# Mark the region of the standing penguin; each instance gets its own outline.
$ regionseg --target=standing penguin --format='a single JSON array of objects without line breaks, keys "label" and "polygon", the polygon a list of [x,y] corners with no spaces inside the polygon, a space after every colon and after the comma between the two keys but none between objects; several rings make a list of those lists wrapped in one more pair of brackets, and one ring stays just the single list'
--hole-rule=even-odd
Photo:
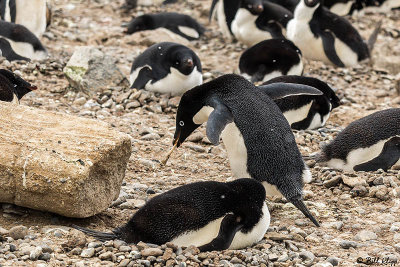
[{"label": "standing penguin", "polygon": [[3,38],[0,38],[0,56],[1,56],[5,57],[8,61],[21,60],[30,61],[30,59],[21,56],[16,53],[15,52],[12,48],[10,43],[7,39]]},{"label": "standing penguin", "polygon": [[75,226],[73,227],[101,240],[120,239],[132,244],[141,241],[161,245],[170,241],[178,246],[196,245],[202,251],[233,249],[239,249],[247,247],[262,239],[269,226],[271,216],[265,203],[265,190],[259,182],[248,179],[239,179],[234,181],[225,183],[211,181],[194,183],[175,188],[157,196],[148,201],[143,207],[139,209],[125,225],[116,229],[111,233],[103,233]]},{"label": "standing penguin", "polygon": [[323,147],[321,152],[317,157],[317,161],[326,163],[326,165],[332,168],[341,169],[347,171],[374,171],[380,169],[386,170],[390,168],[394,165],[399,165],[400,149],[400,108],[386,109],[388,110],[379,111],[355,121],[350,124],[341,132],[337,136],[332,142]]},{"label": "standing penguin", "polygon": [[3,21],[0,21],[0,37],[7,39],[15,53],[23,57],[39,60],[45,59],[47,56],[47,51],[38,38],[31,32],[25,27],[21,25]]},{"label": "standing penguin", "polygon": [[290,41],[286,39],[269,39],[261,42],[244,51],[239,60],[239,66],[240,74],[253,82],[263,81],[264,82],[276,77],[284,75],[301,75],[303,72],[303,65],[301,55],[301,51]]},{"label": "standing penguin", "polygon": [[295,139],[288,123],[282,113],[270,97],[279,98],[289,94],[312,94],[321,95],[320,90],[304,85],[279,83],[259,88],[240,76],[231,74],[222,76],[214,80],[194,88],[183,95],[179,104],[176,119],[176,129],[174,137],[174,148],[180,146],[191,133],[203,123],[207,121],[207,137],[213,144],[217,145],[221,136],[227,151],[232,171],[236,177],[253,178],[263,183],[268,195],[283,195],[309,218],[315,225],[319,225],[305,205],[302,198],[303,182],[311,182],[311,174],[304,162],[296,144]]},{"label": "standing penguin", "polygon": [[354,27],[344,18],[332,13],[321,4],[324,0],[301,0],[297,6],[294,13],[294,18],[288,23],[287,30],[287,38],[293,41],[299,47],[306,58],[322,61],[326,63],[330,63],[340,67],[353,66],[366,59],[370,58],[370,53],[376,40],[380,25],[375,30],[368,41],[368,45],[363,41],[360,35]]},{"label": "standing penguin", "polygon": [[225,37],[230,38],[233,36],[238,40],[248,46],[253,45],[267,39],[278,38],[284,38],[284,31],[287,24],[293,16],[290,11],[279,5],[267,1],[255,0],[213,0],[210,12],[210,19],[216,7],[219,26]]},{"label": "standing penguin", "polygon": [[276,83],[289,83],[302,84],[314,87],[321,91],[324,95],[300,95],[290,96],[275,100],[275,102],[281,110],[291,126],[292,129],[300,130],[315,129],[324,126],[329,117],[332,110],[340,105],[340,101],[330,86],[324,82],[316,78],[291,75],[293,76],[283,76],[272,79],[262,84],[265,85]]},{"label": "standing penguin", "polygon": [[151,91],[163,93],[170,93],[173,95],[180,95],[192,88],[202,83],[202,68],[200,60],[196,54],[189,48],[180,44],[169,42],[162,42],[151,46],[134,60],[131,70],[130,81],[132,85],[131,88],[144,89]]},{"label": "standing penguin", "polygon": [[39,37],[45,32],[47,25],[47,7],[46,0],[0,0],[0,15],[3,20],[14,23],[22,25],[29,29],[32,33]]},{"label": "standing penguin", "polygon": [[37,87],[27,82],[17,75],[9,71],[4,69],[0,69],[0,101],[4,101],[11,102],[18,104],[21,98],[26,94],[32,91],[37,89]]},{"label": "standing penguin", "polygon": [[126,33],[130,34],[141,31],[147,30],[151,30],[159,28],[164,28],[189,40],[194,40],[199,39],[205,30],[203,26],[199,24],[196,20],[191,17],[187,15],[171,12],[165,12],[167,13],[147,14],[134,18],[127,26]]}]

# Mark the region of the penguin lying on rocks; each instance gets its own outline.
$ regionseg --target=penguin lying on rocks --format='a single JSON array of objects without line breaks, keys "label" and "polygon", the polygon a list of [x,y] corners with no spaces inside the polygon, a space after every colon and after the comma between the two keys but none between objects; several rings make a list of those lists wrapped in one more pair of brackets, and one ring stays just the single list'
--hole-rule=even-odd
[{"label": "penguin lying on rocks", "polygon": [[149,200],[143,207],[139,209],[125,225],[115,229],[110,233],[103,233],[76,226],[73,227],[97,238],[101,241],[115,239],[123,240],[128,243],[136,243],[140,241],[161,245],[168,242],[172,242],[176,245],[186,247],[192,245],[199,247],[200,251],[204,251],[245,248],[261,240],[270,225],[270,215],[265,202],[265,190],[259,182],[249,179],[239,179],[234,181],[225,183],[210,181],[189,184],[172,189]]},{"label": "penguin lying on rocks", "polygon": [[287,24],[287,38],[294,42],[301,50],[304,57],[314,60],[318,60],[341,67],[349,66],[353,66],[364,60],[369,59],[381,25],[379,23],[369,39],[368,44],[364,42],[357,30],[344,18],[332,13],[321,5],[322,0],[301,0],[297,6],[294,13],[294,18]]},{"label": "penguin lying on rocks", "polygon": [[21,25],[3,21],[0,20],[0,38],[7,39],[11,46],[13,51],[17,54],[23,57],[37,60],[41,60],[47,58],[47,51],[38,38],[31,32],[25,27]]},{"label": "penguin lying on rocks", "polygon": [[238,40],[248,46],[256,44],[266,39],[279,38],[284,38],[285,28],[287,24],[293,17],[292,12],[279,5],[267,1],[257,0],[213,0],[210,12],[210,20],[216,7],[218,21],[220,28],[225,37],[230,38],[233,36]]},{"label": "penguin lying on rocks", "polygon": [[167,13],[147,14],[134,18],[127,26],[127,30],[124,32],[130,34],[137,32],[147,30],[153,30],[159,28],[164,28],[189,40],[194,40],[199,39],[201,35],[203,35],[205,28],[201,25],[194,19],[187,15],[171,12],[165,12]]},{"label": "penguin lying on rocks", "polygon": [[27,82],[17,75],[9,71],[4,69],[0,69],[0,101],[4,101],[11,102],[18,104],[21,98],[26,94],[32,91],[37,89],[37,87]]},{"label": "penguin lying on rocks", "polygon": [[278,107],[271,98],[276,99],[292,94],[309,94],[322,95],[321,91],[307,85],[278,83],[258,88],[241,76],[229,74],[194,88],[183,95],[179,104],[176,119],[176,130],[174,136],[174,147],[168,154],[164,164],[175,147],[179,147],[191,133],[203,123],[207,121],[207,137],[213,144],[217,145],[221,136],[227,151],[232,171],[236,177],[253,178],[263,183],[266,189],[267,195],[283,195],[309,218],[315,225],[319,226],[317,221],[304,204],[302,196],[303,192],[303,182],[311,182],[311,174],[304,162],[296,144],[293,134],[287,121]]},{"label": "penguin lying on rocks", "polygon": [[269,39],[261,42],[245,50],[241,56],[239,62],[239,66],[240,74],[249,80],[253,82],[263,81],[264,82],[276,77],[284,75],[302,75],[303,71],[303,64],[301,56],[301,51],[290,41],[286,39]]},{"label": "penguin lying on rocks", "polygon": [[15,52],[12,48],[10,43],[7,39],[3,38],[0,38],[0,56],[5,57],[8,61],[21,60],[30,61],[30,59],[21,56],[16,53]]},{"label": "penguin lying on rocks", "polygon": [[290,96],[275,100],[275,102],[281,110],[291,126],[292,129],[300,130],[313,129],[323,127],[328,119],[332,110],[340,105],[340,100],[330,86],[324,82],[316,78],[291,75],[293,76],[283,76],[272,79],[262,84],[265,85],[276,83],[291,83],[309,85],[321,91],[324,95],[300,95]]},{"label": "penguin lying on rocks", "polygon": [[394,165],[399,165],[400,149],[400,108],[386,109],[388,110],[379,111],[355,121],[350,124],[341,132],[337,136],[332,142],[323,147],[321,153],[316,156],[317,162],[323,162],[328,166],[332,168],[348,171],[374,171],[379,169],[388,170]]},{"label": "penguin lying on rocks", "polygon": [[130,78],[131,88],[142,89],[162,93],[169,93],[173,95],[180,95],[192,88],[202,83],[202,68],[200,60],[196,54],[189,48],[180,44],[169,42],[162,42],[151,46],[135,59],[132,65]]}]

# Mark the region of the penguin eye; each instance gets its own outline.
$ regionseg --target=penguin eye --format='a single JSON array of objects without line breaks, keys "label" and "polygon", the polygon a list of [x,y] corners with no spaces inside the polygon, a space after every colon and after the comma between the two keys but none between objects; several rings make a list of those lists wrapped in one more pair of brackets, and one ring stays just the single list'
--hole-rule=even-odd
[{"label": "penguin eye", "polygon": [[176,61],[175,64],[178,65],[180,64],[179,61]]},{"label": "penguin eye", "polygon": [[180,121],[179,124],[182,128],[184,125],[184,121]]},{"label": "penguin eye", "polygon": [[16,86],[18,85],[14,84],[14,88],[18,87]]}]

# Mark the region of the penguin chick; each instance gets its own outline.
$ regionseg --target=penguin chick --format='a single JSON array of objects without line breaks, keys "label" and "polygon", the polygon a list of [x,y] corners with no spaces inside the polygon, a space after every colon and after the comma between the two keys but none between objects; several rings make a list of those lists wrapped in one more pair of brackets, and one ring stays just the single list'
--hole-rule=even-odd
[{"label": "penguin chick", "polygon": [[153,30],[159,28],[164,28],[189,40],[194,40],[199,39],[206,29],[201,25],[194,19],[187,15],[171,12],[167,13],[147,14],[135,18],[128,24],[127,28],[126,33],[130,34],[141,31],[148,30]]},{"label": "penguin chick", "polygon": [[233,36],[239,41],[248,46],[251,46],[267,39],[278,38],[284,38],[284,31],[287,24],[293,16],[290,11],[279,5],[267,1],[257,0],[213,0],[210,13],[210,19],[216,7],[218,22],[223,34],[229,39]]},{"label": "penguin chick", "polygon": [[269,226],[271,216],[265,203],[265,189],[258,181],[247,179],[239,179],[234,181],[225,183],[210,181],[192,183],[172,189],[149,200],[143,207],[139,209],[125,225],[114,230],[110,233],[103,233],[75,226],[75,228],[101,240],[120,239],[132,244],[141,241],[161,245],[170,241],[178,246],[188,246],[193,245],[199,247],[200,251],[205,251],[231,249],[239,249],[247,247],[262,239]]},{"label": "penguin chick", "polygon": [[380,25],[375,29],[368,42],[368,44],[364,42],[356,29],[344,18],[332,13],[321,5],[321,0],[301,0],[296,7],[294,14],[294,18],[288,23],[287,30],[287,38],[294,42],[301,50],[304,57],[314,60],[318,60],[341,67],[357,65],[360,62],[370,58],[370,53],[376,40]]},{"label": "penguin chick", "polygon": [[8,40],[11,45],[12,49],[19,55],[23,57],[37,60],[41,60],[47,58],[47,51],[38,38],[24,26],[17,24],[12,23],[3,21],[0,20],[0,36]]},{"label": "penguin chick", "polygon": [[303,182],[311,182],[311,174],[304,162],[296,144],[295,139],[288,123],[282,113],[270,97],[279,98],[289,94],[322,94],[319,90],[305,85],[278,83],[259,88],[240,76],[231,74],[222,76],[214,80],[194,88],[183,95],[179,104],[176,119],[176,130],[174,136],[174,143],[178,148],[190,134],[203,123],[207,121],[207,137],[213,144],[217,145],[221,136],[227,151],[232,171],[236,177],[253,178],[263,183],[268,195],[283,195],[307,216],[316,226],[320,225],[306,207],[302,198]]},{"label": "penguin chick", "polygon": [[240,74],[249,80],[253,82],[263,81],[264,82],[276,77],[284,75],[302,75],[303,71],[303,65],[301,55],[301,51],[290,41],[286,39],[269,39],[261,42],[245,50],[241,56],[239,62],[239,66]]},{"label": "penguin chick", "polygon": [[183,45],[170,42],[162,42],[151,46],[134,60],[131,70],[130,81],[132,85],[131,88],[144,89],[151,91],[162,93],[170,93],[173,95],[180,95],[192,88],[202,83],[202,68],[200,60],[196,54],[189,48]]},{"label": "penguin chick", "polygon": [[331,168],[340,169],[347,171],[374,171],[380,169],[386,170],[390,168],[394,165],[399,165],[400,149],[400,108],[386,109],[388,110],[379,111],[355,121],[351,123],[341,132],[337,136],[333,141],[323,147],[321,152],[317,157],[317,162],[322,162]]},{"label": "penguin chick", "polygon": [[4,69],[0,69],[0,101],[4,101],[11,102],[19,104],[19,100],[26,94],[32,91],[37,89],[37,87],[27,82],[17,75],[9,71]]},{"label": "penguin chick", "polygon": [[315,129],[324,126],[329,117],[332,110],[340,105],[340,100],[330,86],[324,82],[318,79],[310,77],[298,76],[290,75],[292,76],[283,76],[272,79],[262,85],[266,85],[274,83],[291,83],[309,85],[319,90],[324,94],[319,96],[311,95],[304,95],[290,96],[275,100],[275,102],[281,110],[291,126],[292,129],[300,130]]},{"label": "penguin chick", "polygon": [[16,53],[15,52],[12,48],[9,42],[4,38],[0,38],[0,46],[1,56],[5,57],[8,61],[21,60],[30,61],[30,59],[21,56]]}]

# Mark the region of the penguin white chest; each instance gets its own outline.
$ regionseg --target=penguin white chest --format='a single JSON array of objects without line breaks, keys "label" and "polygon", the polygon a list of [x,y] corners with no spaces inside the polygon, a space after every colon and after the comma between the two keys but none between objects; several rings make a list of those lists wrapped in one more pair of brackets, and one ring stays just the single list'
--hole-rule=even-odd
[{"label": "penguin white chest", "polygon": [[248,172],[247,167],[247,151],[242,134],[235,124],[234,122],[233,122],[226,125],[225,129],[222,131],[221,136],[224,144],[226,148],[231,168],[233,173],[236,178],[252,178]]},{"label": "penguin white chest", "polygon": [[272,38],[272,35],[267,31],[263,31],[259,29],[256,25],[256,21],[259,16],[252,15],[248,10],[243,8],[239,8],[231,25],[231,28],[234,35],[239,41],[247,45],[247,46],[251,46],[264,40]]},{"label": "penguin white chest", "polygon": [[299,122],[305,119],[308,115],[313,102],[314,101],[310,101],[309,103],[297,109],[295,109],[289,110],[283,113],[283,114],[290,125],[294,123]]},{"label": "penguin white chest", "polygon": [[223,1],[225,0],[219,0],[216,7],[217,9],[217,17],[219,26],[221,31],[225,38],[227,38],[230,40],[232,39],[232,35],[229,29],[229,27],[227,23],[225,14],[224,9],[224,5]]},{"label": "penguin white chest", "polygon": [[38,37],[39,37],[45,32],[46,28],[46,0],[28,0],[30,1],[22,0],[17,0],[16,3],[17,12],[16,21],[17,24],[21,24],[28,28],[32,32]]}]

